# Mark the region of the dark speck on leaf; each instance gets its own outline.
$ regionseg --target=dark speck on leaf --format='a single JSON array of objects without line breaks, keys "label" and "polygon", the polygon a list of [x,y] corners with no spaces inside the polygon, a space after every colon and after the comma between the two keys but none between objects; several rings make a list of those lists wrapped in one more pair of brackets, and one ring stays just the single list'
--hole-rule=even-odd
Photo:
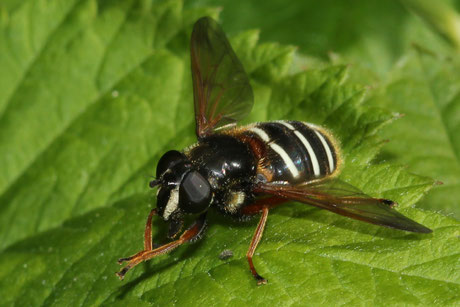
[{"label": "dark speck on leaf", "polygon": [[231,250],[227,249],[223,251],[222,251],[219,256],[219,259],[222,260],[226,260],[232,257],[233,257],[233,252]]}]

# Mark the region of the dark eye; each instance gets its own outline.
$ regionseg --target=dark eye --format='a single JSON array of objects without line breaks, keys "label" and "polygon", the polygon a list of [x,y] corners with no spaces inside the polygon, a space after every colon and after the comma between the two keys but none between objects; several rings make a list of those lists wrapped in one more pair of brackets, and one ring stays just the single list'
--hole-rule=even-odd
[{"label": "dark eye", "polygon": [[190,171],[184,178],[180,186],[179,191],[179,202],[181,209],[188,213],[199,213],[203,211],[209,207],[212,197],[211,188],[208,182],[201,174],[196,171]]},{"label": "dark eye", "polygon": [[156,176],[158,178],[169,169],[173,167],[175,165],[186,160],[186,159],[185,155],[180,152],[175,150],[171,150],[171,151],[166,152],[160,159],[157,165]]}]

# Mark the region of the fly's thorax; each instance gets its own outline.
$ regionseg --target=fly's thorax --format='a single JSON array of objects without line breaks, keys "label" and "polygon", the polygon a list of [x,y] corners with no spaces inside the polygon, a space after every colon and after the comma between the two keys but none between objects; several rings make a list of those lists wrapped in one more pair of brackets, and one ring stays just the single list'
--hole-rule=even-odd
[{"label": "fly's thorax", "polygon": [[185,151],[186,155],[192,163],[196,167],[204,174],[206,174],[208,181],[214,189],[223,189],[221,188],[231,189],[239,185],[254,181],[256,175],[257,161],[248,145],[240,140],[232,136],[223,134],[217,134],[209,137],[205,138]]},{"label": "fly's thorax", "polygon": [[198,143],[193,145],[185,151],[185,155],[189,158],[193,165],[199,169],[206,177],[214,193],[212,205],[216,207],[219,211],[233,215],[238,213],[239,208],[251,202],[253,198],[251,192],[257,176],[257,160],[249,145],[245,142],[231,135],[223,134],[217,134],[203,139]]}]

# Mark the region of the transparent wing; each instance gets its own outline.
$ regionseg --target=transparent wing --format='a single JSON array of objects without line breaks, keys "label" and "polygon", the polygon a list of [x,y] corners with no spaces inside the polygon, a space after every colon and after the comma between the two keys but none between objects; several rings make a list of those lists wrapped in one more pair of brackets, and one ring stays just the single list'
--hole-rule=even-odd
[{"label": "transparent wing", "polygon": [[418,233],[428,233],[432,232],[430,229],[406,217],[392,208],[397,204],[391,200],[373,198],[364,194],[356,188],[337,179],[333,179],[322,182],[292,186],[280,184],[263,184],[259,186],[256,191],[260,193],[264,193],[297,201],[325,209],[344,216],[374,224]]},{"label": "transparent wing", "polygon": [[212,18],[204,17],[195,22],[191,38],[191,64],[194,95],[194,101],[197,136],[201,138],[212,133],[216,128],[235,123],[245,117],[251,110],[253,103],[253,94],[249,79],[220,26]]}]

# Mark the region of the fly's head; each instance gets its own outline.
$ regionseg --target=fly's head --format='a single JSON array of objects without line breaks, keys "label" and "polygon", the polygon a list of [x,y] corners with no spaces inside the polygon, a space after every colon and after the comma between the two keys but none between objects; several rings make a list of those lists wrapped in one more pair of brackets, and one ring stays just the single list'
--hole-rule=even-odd
[{"label": "fly's head", "polygon": [[166,221],[170,221],[170,235],[172,236],[179,231],[182,225],[183,216],[186,214],[198,214],[207,210],[212,202],[213,192],[208,180],[196,169],[184,154],[178,151],[172,150],[165,153],[160,159],[157,165],[156,179],[150,182],[150,187],[158,186],[157,199],[157,204],[158,214]]}]

